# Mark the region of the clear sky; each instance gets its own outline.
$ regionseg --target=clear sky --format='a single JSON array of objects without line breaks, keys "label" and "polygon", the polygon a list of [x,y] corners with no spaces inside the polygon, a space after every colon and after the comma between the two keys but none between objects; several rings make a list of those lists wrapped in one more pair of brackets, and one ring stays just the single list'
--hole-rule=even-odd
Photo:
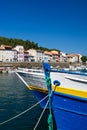
[{"label": "clear sky", "polygon": [[87,56],[87,0],[0,0],[0,36],[6,37],[9,38],[18,38],[20,39],[33,41],[39,45],[39,46],[46,47],[50,49],[55,48],[68,53],[79,53]]}]

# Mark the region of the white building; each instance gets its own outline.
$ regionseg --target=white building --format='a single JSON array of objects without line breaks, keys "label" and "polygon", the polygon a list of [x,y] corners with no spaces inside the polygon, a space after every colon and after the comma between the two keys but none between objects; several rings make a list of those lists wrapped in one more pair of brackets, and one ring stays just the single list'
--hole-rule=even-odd
[{"label": "white building", "polygon": [[77,54],[79,55],[79,61],[81,64],[82,60],[81,59],[82,55],[81,54]]},{"label": "white building", "polygon": [[13,50],[12,51],[12,47],[7,45],[1,45],[0,50],[0,62],[12,62],[17,61],[17,51]]},{"label": "white building", "polygon": [[30,49],[28,50],[27,50],[29,54],[29,61],[35,61],[36,63],[37,59],[37,51],[34,49]]},{"label": "white building", "polygon": [[42,62],[43,60],[43,51],[39,50],[37,50],[37,62]]},{"label": "white building", "polygon": [[60,52],[60,62],[66,62],[67,60],[67,54],[64,52]]},{"label": "white building", "polygon": [[60,55],[58,51],[54,50],[51,51],[52,57],[51,61],[54,62],[59,62],[60,59]]},{"label": "white building", "polygon": [[13,49],[12,50],[13,61],[18,61],[18,58],[17,51]]},{"label": "white building", "polygon": [[[44,61],[43,60],[43,51],[39,50],[31,49],[28,50],[29,54],[29,57],[34,59],[31,59],[31,61],[40,62]],[[29,60],[30,62],[30,59]]]},{"label": "white building", "polygon": [[52,58],[52,56],[51,52],[45,51],[44,50],[43,61],[46,62],[50,62]]},{"label": "white building", "polygon": [[24,60],[24,47],[19,45],[14,48],[17,52],[18,58],[17,58],[19,62],[23,62]]},{"label": "white building", "polygon": [[77,62],[78,64],[79,60],[79,54],[70,54],[66,56],[68,57],[67,58],[68,62],[73,62],[71,63]]}]

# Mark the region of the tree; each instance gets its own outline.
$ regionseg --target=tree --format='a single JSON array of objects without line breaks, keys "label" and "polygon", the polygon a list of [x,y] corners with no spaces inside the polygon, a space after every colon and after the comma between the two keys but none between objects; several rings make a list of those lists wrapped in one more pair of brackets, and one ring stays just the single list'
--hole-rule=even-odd
[{"label": "tree", "polygon": [[81,59],[83,63],[86,63],[87,59],[87,56],[82,56]]},{"label": "tree", "polygon": [[[22,45],[26,51],[27,50],[33,48],[33,49],[37,49],[45,51],[50,51],[52,50],[44,47],[42,47],[38,46],[38,43],[35,43],[33,40],[32,42],[28,40],[24,40],[15,38],[9,38],[1,37],[0,35],[0,45],[3,44],[8,45],[12,45],[10,46],[14,47],[18,45]],[[56,48],[55,50],[57,50]],[[59,50],[58,49],[58,51],[59,51]]]}]

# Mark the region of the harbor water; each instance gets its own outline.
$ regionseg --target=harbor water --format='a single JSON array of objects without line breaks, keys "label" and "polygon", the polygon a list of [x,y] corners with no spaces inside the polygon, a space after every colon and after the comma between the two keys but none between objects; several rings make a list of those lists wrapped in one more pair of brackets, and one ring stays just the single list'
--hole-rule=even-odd
[{"label": "harbor water", "polygon": [[[33,94],[31,92],[22,82],[17,76],[15,73],[11,73],[6,74],[0,74],[0,123],[1,123],[17,115],[26,110],[32,106],[37,103],[37,101]],[[14,119],[13,120],[1,125],[0,126],[0,130],[33,130],[39,118],[42,111],[41,107],[39,105],[37,106],[31,110],[22,115],[21,116]],[[36,130],[48,130],[48,126],[47,122],[48,112],[49,114],[48,110],[46,110]],[[56,130],[55,126],[54,125],[54,130]]]}]

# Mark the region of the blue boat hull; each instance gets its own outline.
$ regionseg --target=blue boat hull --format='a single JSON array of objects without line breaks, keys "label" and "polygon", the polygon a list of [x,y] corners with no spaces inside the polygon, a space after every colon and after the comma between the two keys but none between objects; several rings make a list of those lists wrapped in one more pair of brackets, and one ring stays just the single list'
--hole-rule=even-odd
[{"label": "blue boat hull", "polygon": [[83,130],[87,130],[87,100],[86,100],[83,98],[79,98],[72,96],[63,94],[56,92],[55,91],[52,99],[52,108],[56,124],[57,130],[79,130],[77,129]]},{"label": "blue boat hull", "polygon": [[[41,108],[44,108],[48,100],[48,96],[45,100],[44,98],[47,96],[47,93],[41,92],[42,91],[31,90],[34,95],[38,101],[39,102],[41,103],[40,104]],[[50,108],[49,107],[48,105],[46,109]],[[41,100],[44,99],[42,102],[40,102]]]}]

